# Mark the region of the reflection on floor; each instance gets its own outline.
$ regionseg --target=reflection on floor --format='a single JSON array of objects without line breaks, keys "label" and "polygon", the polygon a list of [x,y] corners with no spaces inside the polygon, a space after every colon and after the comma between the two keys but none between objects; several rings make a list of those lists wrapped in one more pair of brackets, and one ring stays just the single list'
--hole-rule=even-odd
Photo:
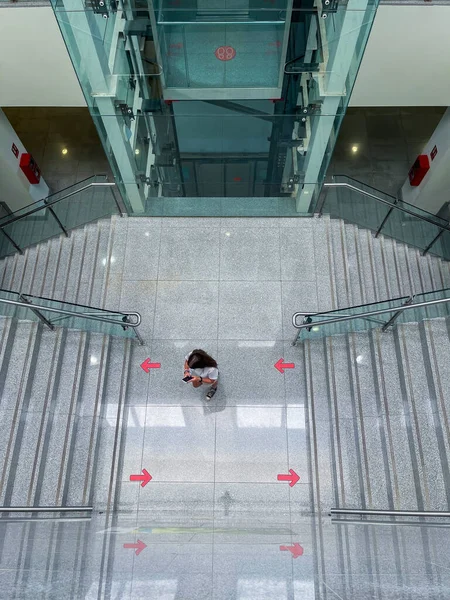
[{"label": "reflection on floor", "polygon": [[328,171],[328,175],[343,174],[352,177],[390,194],[395,195],[406,179],[411,166],[428,141],[447,107],[372,107],[363,108],[349,108],[344,117]]}]

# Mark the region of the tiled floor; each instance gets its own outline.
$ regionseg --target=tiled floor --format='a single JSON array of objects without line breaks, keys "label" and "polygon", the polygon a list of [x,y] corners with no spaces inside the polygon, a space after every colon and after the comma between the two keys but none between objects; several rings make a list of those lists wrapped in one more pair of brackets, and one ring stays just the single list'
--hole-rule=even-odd
[{"label": "tiled floor", "polygon": [[[317,309],[315,267],[306,249],[313,236],[311,220],[270,222],[266,220],[209,219],[207,228],[199,220],[162,219],[115,220],[120,229],[127,228],[123,274],[116,266],[108,284],[121,286],[120,306],[132,306],[141,312],[146,346],[133,349],[127,412],[127,432],[123,463],[121,495],[126,499],[127,518],[133,515],[135,525],[128,527],[128,541],[140,539],[148,546],[117,578],[128,582],[123,598],[204,598],[313,599],[314,591],[307,457],[303,385],[300,380],[301,352],[290,345],[293,332],[290,320],[293,312],[307,304],[312,310]],[[220,375],[219,390],[211,403],[205,401],[206,389],[197,390],[181,381],[184,355],[197,346],[203,348],[219,361]],[[126,535],[122,533],[115,551],[114,568],[120,570],[121,560],[128,560],[130,551],[122,548]],[[145,468],[154,479],[143,489],[128,479]],[[295,238],[304,237],[302,266],[294,268]],[[283,376],[273,366],[281,358],[300,363]],[[292,467],[301,477],[292,489],[287,482],[277,480],[277,474],[287,474]],[[146,374],[139,366],[147,356],[161,363],[161,368]],[[294,560],[289,551],[279,549],[297,542],[302,545],[305,554]],[[303,569],[294,569],[294,561],[302,561]]]},{"label": "tiled floor", "polygon": [[[319,523],[311,514],[311,481],[308,430],[305,420],[306,391],[302,347],[291,347],[293,311],[305,309],[313,311],[331,301],[326,249],[314,220],[212,219],[206,224],[198,219],[141,219],[116,219],[116,240],[112,247],[112,255],[120,248],[125,255],[123,270],[116,261],[107,285],[120,289],[114,304],[141,311],[146,346],[133,348],[126,416],[126,432],[116,526],[112,533],[108,563],[111,597],[133,600],[138,598],[228,600],[321,600],[327,598],[346,600],[425,598],[424,580],[413,576],[420,571],[415,562],[414,526],[398,534],[382,528],[331,525],[325,515],[333,503],[333,486],[329,458],[324,452],[316,458],[324,481],[320,486],[324,517]],[[196,390],[181,381],[184,355],[199,346],[216,358],[220,369],[219,389],[212,402],[205,402],[205,389]],[[315,427],[315,443],[322,449],[330,443],[328,423],[318,420]],[[153,478],[144,488],[128,478],[146,468]],[[437,598],[445,589],[443,570],[434,566],[436,574],[433,590]],[[292,487],[276,475],[287,474],[290,468],[297,472],[301,480]],[[296,365],[282,376],[273,366],[280,357]],[[139,366],[148,356],[162,367],[147,374]],[[325,380],[315,388],[317,404],[329,397]],[[438,560],[425,542],[418,543],[426,561]],[[124,545],[139,541],[147,546],[137,555]],[[402,552],[402,567],[392,567],[393,557]],[[437,547],[431,530],[429,547],[434,554]],[[405,578],[405,582],[393,581],[391,572]],[[295,559],[290,552],[296,549],[301,553]],[[346,451],[345,434],[340,441]]]}]

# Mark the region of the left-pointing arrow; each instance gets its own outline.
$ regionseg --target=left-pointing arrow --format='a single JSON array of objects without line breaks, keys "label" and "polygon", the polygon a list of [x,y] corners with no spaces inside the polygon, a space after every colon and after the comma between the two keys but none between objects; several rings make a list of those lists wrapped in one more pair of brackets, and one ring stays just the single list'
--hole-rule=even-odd
[{"label": "left-pointing arrow", "polygon": [[124,548],[129,549],[135,549],[135,555],[137,556],[147,547],[145,543],[144,544],[141,540],[137,540],[137,543],[131,544],[133,543],[127,543],[123,545]]},{"label": "left-pointing arrow", "polygon": [[144,486],[152,480],[152,476],[150,475],[146,469],[142,469],[142,474],[136,474],[130,475],[130,481],[140,481],[141,483],[141,487],[146,487]]},{"label": "left-pointing arrow", "polygon": [[157,369],[161,367],[161,364],[159,363],[152,363],[150,360],[150,358],[148,358],[140,365],[143,370],[147,373],[149,373],[150,369]]}]

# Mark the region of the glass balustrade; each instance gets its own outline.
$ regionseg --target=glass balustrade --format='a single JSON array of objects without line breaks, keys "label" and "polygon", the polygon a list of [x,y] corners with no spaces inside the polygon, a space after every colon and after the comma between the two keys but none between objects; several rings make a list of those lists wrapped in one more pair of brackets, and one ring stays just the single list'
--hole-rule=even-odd
[{"label": "glass balustrade", "polygon": [[377,234],[382,234],[417,248],[448,260],[450,259],[450,227],[447,221],[420,208],[409,204],[349,177],[341,175],[336,175],[325,185],[326,193],[323,205],[319,211],[337,218],[342,218],[361,227],[372,230]]},{"label": "glass balustrade", "polygon": [[0,220],[0,258],[14,253],[80,226],[118,212],[119,210],[112,188],[114,184],[105,182],[105,176],[95,176],[77,183],[52,195],[45,199],[17,211]]},{"label": "glass balustrade", "polygon": [[[298,330],[294,344],[309,339],[318,339],[326,337],[354,332],[364,332],[376,328],[390,327],[390,323],[395,324],[419,322],[425,319],[440,317],[446,317],[450,315],[450,302],[441,302],[446,299],[450,299],[450,288],[418,294],[412,297],[405,296],[378,302],[344,308],[338,310],[306,315],[297,315],[295,324],[308,326]],[[433,302],[440,301],[440,303],[414,308],[415,304]],[[398,311],[398,309],[408,305],[412,308]],[[378,311],[387,311],[380,314],[369,314]],[[343,319],[336,322],[328,322],[336,319]]]},{"label": "glass balustrade", "polygon": [[[46,325],[50,324],[55,327],[63,327],[71,329],[135,339],[142,343],[137,328],[130,326],[128,319],[132,319],[132,323],[137,324],[138,315],[134,313],[126,313],[106,310],[94,307],[25,294],[21,294],[7,290],[0,290],[0,317],[8,317],[28,321],[47,321]],[[26,303],[27,306],[11,304],[7,301]]]}]

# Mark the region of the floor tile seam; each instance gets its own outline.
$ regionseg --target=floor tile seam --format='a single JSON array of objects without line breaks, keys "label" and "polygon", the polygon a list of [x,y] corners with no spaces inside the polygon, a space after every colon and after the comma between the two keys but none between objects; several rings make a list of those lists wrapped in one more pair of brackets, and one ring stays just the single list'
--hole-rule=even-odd
[{"label": "floor tile seam", "polygon": [[[153,314],[152,327],[151,332],[152,332],[150,344],[152,350],[153,346],[154,334],[156,325],[157,303],[159,287],[158,285],[159,277],[158,279],[159,274],[161,251],[161,238],[162,234],[160,228],[159,233],[158,253],[157,266],[157,270],[156,268],[157,277],[155,285],[155,302],[153,308]],[[147,399],[148,397],[149,385],[147,391]],[[149,380],[150,382],[150,377]]]}]

